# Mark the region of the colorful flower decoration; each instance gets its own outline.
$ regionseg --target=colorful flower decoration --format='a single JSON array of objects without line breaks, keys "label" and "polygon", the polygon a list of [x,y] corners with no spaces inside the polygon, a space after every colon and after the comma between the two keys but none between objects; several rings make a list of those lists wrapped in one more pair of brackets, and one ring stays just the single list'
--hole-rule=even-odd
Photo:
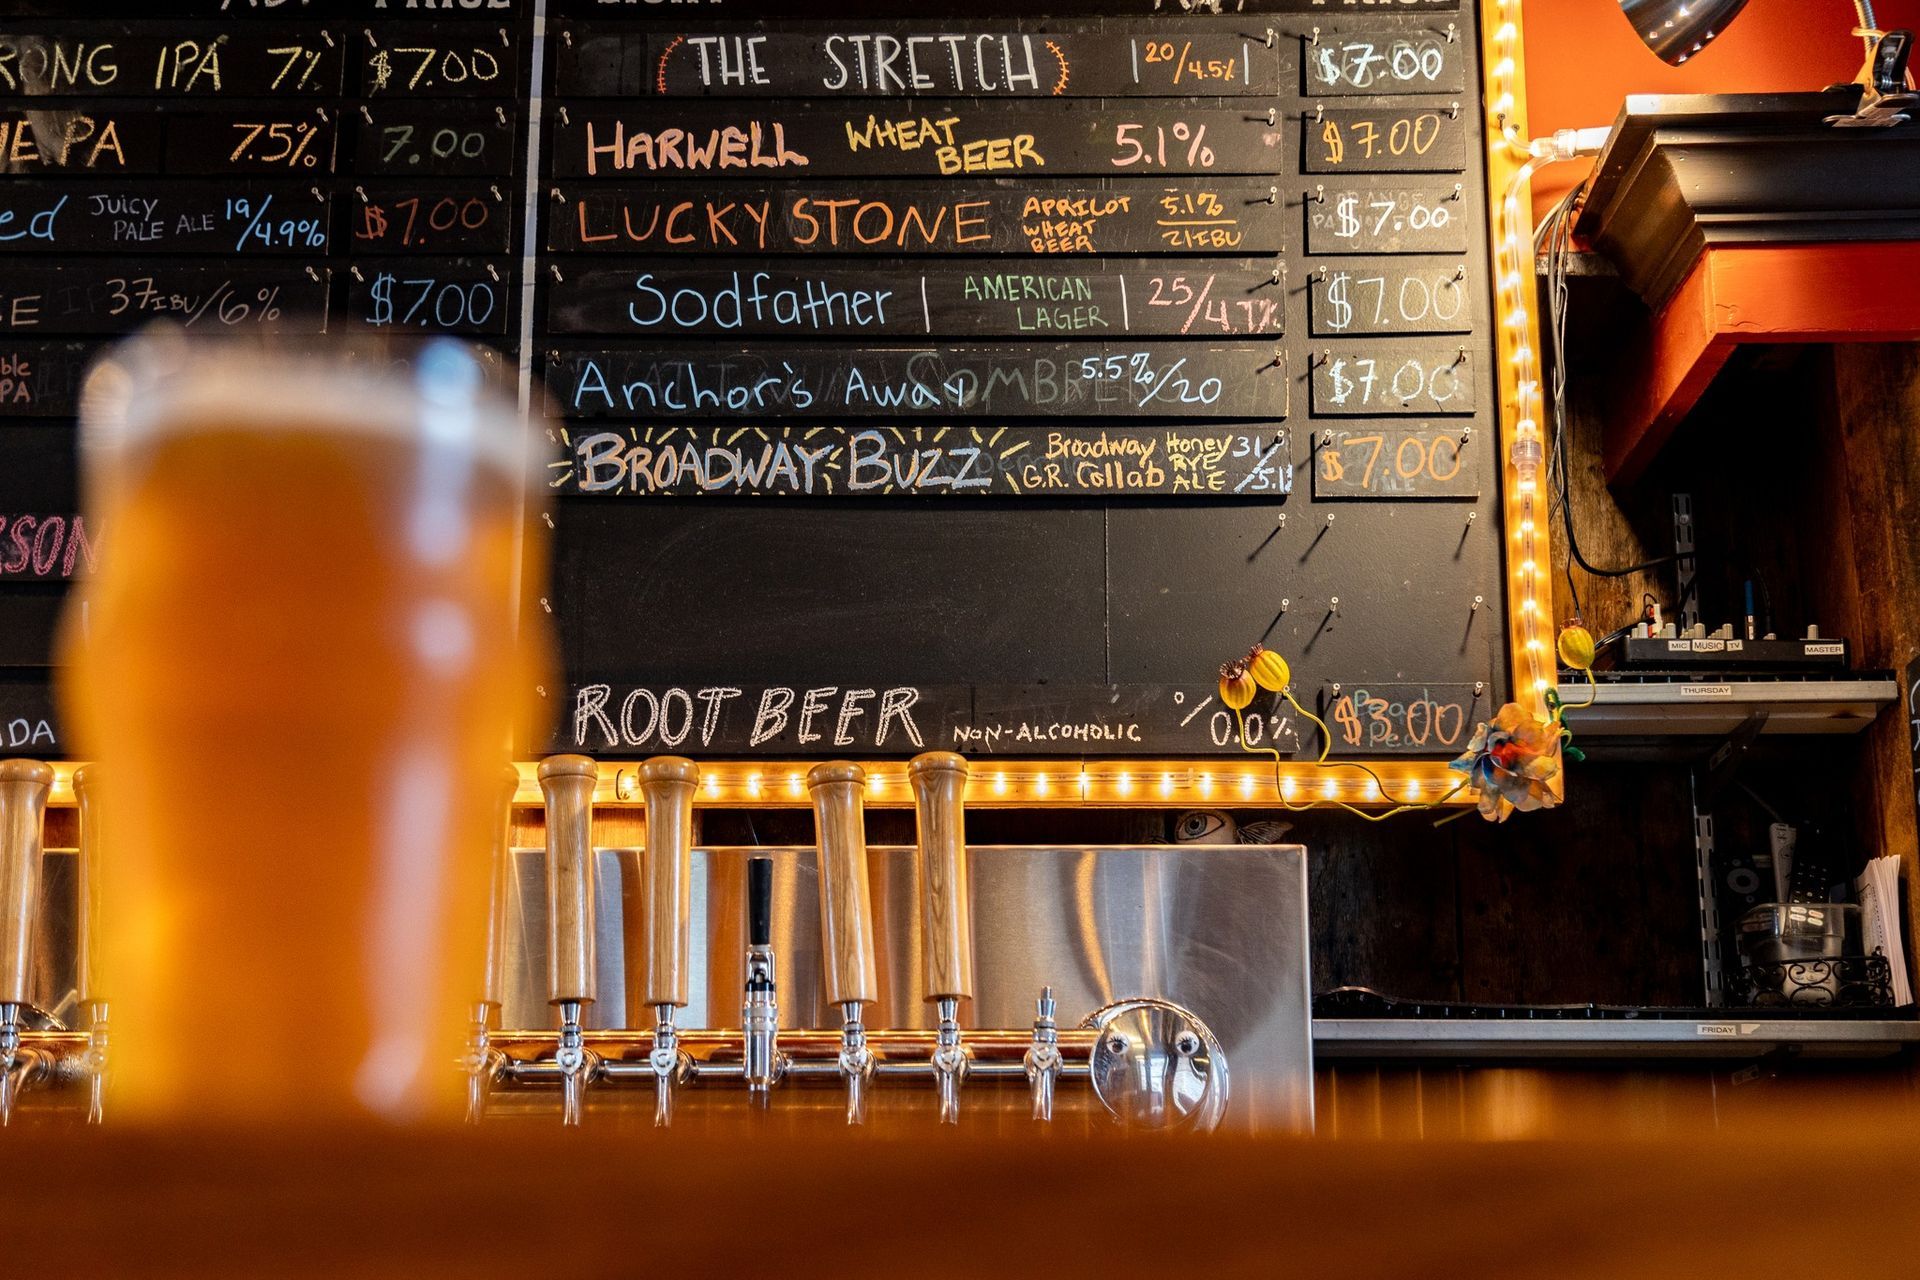
[{"label": "colorful flower decoration", "polygon": [[1480,723],[1465,753],[1451,763],[1449,768],[1467,775],[1467,783],[1476,796],[1481,817],[1501,823],[1513,812],[1550,808],[1558,802],[1552,784],[1562,770],[1558,748],[1561,738],[1558,710],[1547,720],[1537,719],[1514,702],[1504,705],[1491,721]]}]

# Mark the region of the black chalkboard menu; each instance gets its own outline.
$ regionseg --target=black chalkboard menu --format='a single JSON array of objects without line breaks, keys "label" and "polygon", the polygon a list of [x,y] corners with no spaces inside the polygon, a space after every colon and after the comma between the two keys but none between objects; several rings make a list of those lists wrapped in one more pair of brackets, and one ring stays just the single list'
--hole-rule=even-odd
[{"label": "black chalkboard menu", "polygon": [[[1258,639],[1283,652],[1346,754],[1451,754],[1507,693],[1477,15],[1455,4],[1280,1],[1212,6],[1133,0],[1045,5],[735,2],[684,6],[552,0],[547,57],[535,324],[541,365],[564,426],[553,471],[558,549],[553,597],[568,669],[546,745],[623,756],[668,748],[727,756],[902,753],[936,745],[985,756],[1197,756],[1238,753],[1237,729],[1213,690],[1214,668]],[[1263,701],[1246,720],[1250,741],[1317,753],[1316,731]]]},{"label": "black chalkboard menu", "polygon": [[[552,406],[553,587],[538,604],[558,625],[565,667],[523,749],[720,756],[889,755],[942,746],[985,756],[1205,756],[1242,750],[1213,689],[1214,668],[1258,639],[1281,652],[1348,755],[1452,754],[1508,691],[1478,12],[1453,0],[1055,1],[1036,13],[1009,3],[575,0],[0,0],[0,441],[0,747],[59,754],[44,690],[52,620],[66,584],[113,544],[76,513],[71,422],[79,374],[96,345],[159,314],[199,327],[368,325],[461,334],[499,349],[501,376],[539,385]],[[1317,753],[1315,731],[1265,700],[1248,710],[1248,742]]]}]

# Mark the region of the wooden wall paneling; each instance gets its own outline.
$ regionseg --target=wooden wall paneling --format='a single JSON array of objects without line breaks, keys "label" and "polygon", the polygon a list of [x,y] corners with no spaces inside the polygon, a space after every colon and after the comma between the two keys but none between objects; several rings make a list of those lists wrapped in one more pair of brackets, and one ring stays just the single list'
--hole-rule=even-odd
[{"label": "wooden wall paneling", "polygon": [[1317,993],[1348,985],[1364,986],[1403,999],[1449,1001],[1460,999],[1458,940],[1456,914],[1457,876],[1452,836],[1423,815],[1381,824],[1366,824],[1339,814],[1305,813],[1289,816],[1294,825],[1284,839],[1307,847],[1313,989]]},{"label": "wooden wall paneling", "polygon": [[[1830,428],[1840,446],[1845,486],[1852,499],[1846,526],[1858,601],[1857,661],[1902,672],[1920,651],[1920,453],[1914,445],[1914,422],[1920,418],[1920,349],[1911,344],[1836,345],[1832,356],[1834,420]],[[1912,749],[1904,713],[1890,709],[1868,730],[1857,788],[1863,830],[1879,851],[1903,857],[1910,916],[1920,904],[1920,855],[1917,851]]]},{"label": "wooden wall paneling", "polygon": [[[1563,434],[1574,523],[1584,557],[1596,566],[1635,564],[1671,549],[1670,516],[1666,498],[1643,490],[1623,498],[1609,490],[1601,459],[1606,418],[1604,381],[1607,323],[1619,289],[1617,281],[1571,281],[1568,318],[1568,402]],[[1670,595],[1658,570],[1620,578],[1597,578],[1574,570],[1584,618],[1598,636],[1636,616],[1643,594]],[[1562,623],[1575,613],[1568,587],[1567,568],[1571,555],[1563,525],[1557,522],[1551,532],[1553,621]]]},{"label": "wooden wall paneling", "polygon": [[1674,766],[1574,764],[1568,806],[1490,827],[1471,817],[1449,825],[1459,845],[1460,983],[1465,1000],[1483,1003],[1573,1003],[1693,1005],[1700,1003],[1699,921],[1686,773]]}]

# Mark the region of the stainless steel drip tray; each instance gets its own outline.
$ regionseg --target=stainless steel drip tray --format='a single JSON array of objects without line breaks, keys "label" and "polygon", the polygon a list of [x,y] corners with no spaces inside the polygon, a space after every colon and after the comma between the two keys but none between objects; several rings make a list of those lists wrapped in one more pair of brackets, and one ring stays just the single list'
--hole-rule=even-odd
[{"label": "stainless steel drip tray", "polygon": [[[961,1016],[964,1027],[1029,1027],[1042,986],[1054,988],[1061,1026],[1071,1026],[1100,1006],[1127,997],[1163,997],[1193,1010],[1221,1040],[1234,1077],[1227,1127],[1302,1131],[1311,1126],[1312,1086],[1305,854],[1300,846],[1142,846],[975,846],[968,851],[977,990]],[[737,1028],[741,1022],[747,861],[757,855],[774,860],[773,928],[783,1026],[838,1030],[841,1018],[822,1001],[815,850],[808,847],[696,848],[692,853],[690,1002],[678,1022],[685,1028]],[[926,998],[915,849],[873,846],[867,855],[876,922],[879,999],[866,1018],[870,1027],[932,1030],[937,1020]],[[653,1016],[638,993],[643,975],[626,964],[624,938],[639,936],[642,850],[596,849],[598,998],[587,1014],[588,1029],[650,1028]],[[509,1028],[556,1026],[545,996],[547,941],[544,849],[514,850],[514,895],[504,923],[510,962],[501,1023]]]}]

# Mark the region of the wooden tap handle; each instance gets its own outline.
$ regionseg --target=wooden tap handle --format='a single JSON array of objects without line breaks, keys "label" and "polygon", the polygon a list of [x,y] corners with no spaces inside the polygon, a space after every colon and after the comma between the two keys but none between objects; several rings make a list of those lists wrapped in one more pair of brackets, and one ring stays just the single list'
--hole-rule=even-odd
[{"label": "wooden tap handle", "polygon": [[967,760],[953,752],[930,752],[915,757],[907,766],[916,806],[924,955],[929,1001],[945,997],[971,999],[975,987],[964,818],[964,797],[968,775]]},{"label": "wooden tap handle", "polygon": [[38,901],[45,803],[55,775],[49,766],[29,759],[0,760],[0,1002],[26,1004],[30,999],[34,922]]},{"label": "wooden tap handle", "polygon": [[544,760],[537,770],[546,808],[547,887],[549,920],[548,995],[550,1003],[569,1001],[589,1002],[596,999],[594,877],[592,834],[592,800],[598,776],[598,765],[589,757],[561,754]]},{"label": "wooden tap handle", "polygon": [[105,999],[98,972],[99,900],[105,805],[101,797],[100,766],[91,764],[76,768],[71,779],[77,803],[79,823],[78,857],[76,864],[74,950],[79,1002],[83,1005]]},{"label": "wooden tap handle", "polygon": [[814,766],[807,778],[816,818],[824,984],[828,1004],[870,1003],[878,998],[874,931],[864,826],[865,771],[854,763],[839,761]]},{"label": "wooden tap handle", "polygon": [[511,848],[511,824],[512,802],[520,783],[519,771],[511,764],[503,769],[492,815],[491,867],[482,1002],[497,1008],[504,1004],[507,981],[507,913],[513,898],[513,868]]},{"label": "wooden tap handle", "polygon": [[643,859],[646,895],[643,910],[643,952],[646,961],[645,996],[647,1004],[684,1007],[688,1002],[691,849],[693,836],[693,800],[701,773],[692,760],[664,755],[646,760],[639,770],[645,802],[646,844]]}]

